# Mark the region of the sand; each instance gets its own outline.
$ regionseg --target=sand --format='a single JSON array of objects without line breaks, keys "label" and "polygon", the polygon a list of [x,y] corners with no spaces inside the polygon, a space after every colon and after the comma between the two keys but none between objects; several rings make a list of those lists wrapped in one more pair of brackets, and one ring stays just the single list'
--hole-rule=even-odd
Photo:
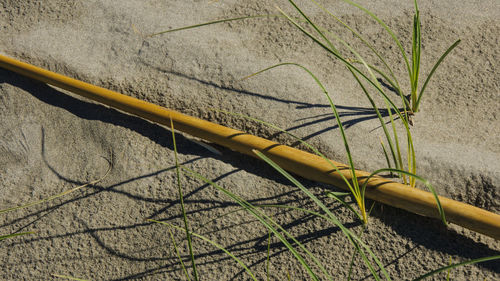
[{"label": "sand", "polygon": [[[332,159],[346,162],[345,151],[326,99],[307,73],[289,65],[246,80],[240,78],[279,62],[296,62],[310,68],[326,86],[339,108],[358,168],[372,171],[385,165],[379,142],[381,131],[369,103],[344,67],[282,18],[256,19],[209,26],[145,39],[140,35],[232,16],[278,13],[275,4],[292,13],[292,7],[285,1],[152,1],[122,0],[65,1],[59,0],[31,1],[0,0],[0,21],[2,29],[1,53],[44,68],[220,124],[293,145],[295,141],[257,123],[213,111],[219,109],[246,114],[275,124],[305,138]],[[113,168],[105,180],[44,204],[0,215],[0,235],[31,230],[36,233],[0,242],[1,280],[52,280],[55,273],[92,280],[185,280],[184,275],[170,238],[169,227],[144,221],[151,218],[182,226],[181,210],[176,180],[172,135],[168,129],[0,69],[0,209],[35,201],[102,177],[112,160]],[[426,74],[443,51],[457,39],[463,40],[442,64],[429,85],[412,129],[418,160],[418,173],[428,179],[441,194],[494,212],[500,213],[500,128],[499,124],[500,88],[499,64],[500,5],[497,0],[464,2],[444,1],[420,1],[423,41],[422,76]],[[394,280],[408,280],[441,266],[500,253],[500,242],[454,225],[445,228],[440,222],[376,203],[363,237],[384,264]],[[180,178],[191,228],[226,247],[248,265],[260,280],[266,278],[268,231],[246,212],[232,212],[240,208],[224,194],[194,178],[185,176]],[[222,154],[215,154],[178,133],[176,137],[180,162],[255,204],[282,204],[317,209],[303,193],[271,168],[261,162],[214,145]],[[345,280],[354,250],[337,226],[298,211],[265,208],[273,217],[319,258],[335,280]],[[406,78],[405,68],[390,37],[359,10],[340,3],[331,3],[326,5],[382,51],[402,81]],[[201,280],[245,280],[249,277],[232,259],[211,245],[198,239],[192,240]],[[388,23],[408,49],[414,1],[359,1]],[[309,275],[276,237],[271,238],[269,274],[272,280],[307,280]],[[362,231],[359,221],[345,208],[323,194],[336,188],[301,179],[302,183],[322,199],[348,228],[356,232]],[[499,280],[500,262],[491,262],[453,269],[452,280]],[[308,0],[298,2],[322,26],[347,37],[362,53],[367,51],[329,17],[316,9]],[[353,274],[355,280],[369,280],[371,275],[358,256]],[[187,244],[181,231],[172,230],[184,260],[188,264]],[[441,273],[435,280],[444,280],[447,274]]]}]

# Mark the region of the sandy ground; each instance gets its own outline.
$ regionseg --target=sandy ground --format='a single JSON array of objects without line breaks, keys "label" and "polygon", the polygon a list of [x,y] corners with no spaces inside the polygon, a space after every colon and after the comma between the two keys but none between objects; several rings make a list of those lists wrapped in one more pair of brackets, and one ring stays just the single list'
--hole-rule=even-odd
[{"label": "sandy ground", "polygon": [[[245,20],[143,39],[132,27],[145,34],[231,16],[278,13],[274,5],[293,11],[287,1],[169,1],[109,0],[75,1],[55,0],[33,1],[0,0],[1,53],[76,78],[231,127],[290,144],[294,141],[256,123],[214,112],[213,108],[242,113],[268,121],[305,138],[334,160],[345,161],[345,153],[334,118],[321,91],[307,74],[294,67],[283,67],[245,81],[240,78],[278,62],[297,62],[311,69],[326,85],[339,109],[351,143],[357,167],[371,171],[385,164],[379,143],[380,129],[366,98],[343,67],[284,20],[276,18]],[[101,177],[106,172],[111,154],[114,168],[102,182],[41,205],[0,215],[0,234],[33,230],[37,233],[0,242],[0,280],[51,280],[54,273],[95,280],[170,280],[185,279],[165,226],[144,221],[149,217],[182,226],[171,133],[167,129],[1,69],[0,74],[0,209],[41,199]],[[469,1],[420,1],[423,30],[423,76],[444,50],[458,38],[463,40],[437,71],[412,126],[420,173],[433,183],[440,194],[499,213],[500,209],[500,141],[499,110],[500,5],[497,0]],[[500,242],[456,226],[444,227],[439,222],[376,203],[363,237],[384,263],[394,280],[408,280],[447,263],[500,254]],[[180,162],[255,204],[277,203],[316,209],[302,193],[265,164],[219,147],[220,156],[177,134]],[[235,203],[213,188],[186,176],[181,181],[192,229],[222,244],[245,262],[261,279],[265,279],[267,230],[248,214],[238,212],[218,217],[238,209]],[[265,209],[322,261],[336,280],[345,280],[354,250],[337,227],[298,211]],[[405,68],[391,39],[360,11],[337,2],[326,6],[361,32],[386,55],[403,81]],[[240,280],[249,278],[235,262],[210,245],[198,239],[192,240],[201,280]],[[407,47],[411,38],[412,1],[362,1],[392,27]],[[292,280],[308,280],[305,270],[276,238],[271,239],[270,278],[283,281],[289,273]],[[500,262],[491,262],[455,269],[450,273],[453,280],[500,280]],[[362,228],[351,212],[323,195],[324,190],[336,188],[304,180],[301,181],[325,201],[343,223],[357,233]],[[297,1],[318,23],[353,40],[351,36],[307,1]],[[370,279],[369,272],[358,257],[353,275],[357,281]],[[173,231],[184,261],[188,260],[186,243],[181,232]],[[444,281],[445,273],[435,278]]]}]

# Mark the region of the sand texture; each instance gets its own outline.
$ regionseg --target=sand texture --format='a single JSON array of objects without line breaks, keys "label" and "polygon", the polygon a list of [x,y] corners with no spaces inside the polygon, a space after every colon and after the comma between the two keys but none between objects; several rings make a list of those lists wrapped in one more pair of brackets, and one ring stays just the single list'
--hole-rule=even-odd
[{"label": "sand texture", "polygon": [[[325,84],[340,112],[357,168],[372,171],[386,166],[379,139],[383,132],[370,104],[346,68],[284,19],[275,17],[243,20],[145,38],[141,35],[227,17],[278,13],[276,6],[296,15],[288,1],[186,0],[182,1],[104,0],[78,1],[54,0],[32,1],[0,0],[0,53],[75,78],[207,120],[291,145],[297,145],[293,139],[254,121],[214,111],[218,109],[240,113],[268,121],[303,138],[331,158],[345,163],[347,158],[335,118],[323,93],[305,71],[288,65],[242,81],[247,75],[280,62],[296,62],[309,68]],[[53,273],[93,280],[186,280],[169,235],[171,229],[185,264],[190,265],[184,232],[145,220],[149,218],[183,226],[177,183],[172,133],[166,128],[12,73],[0,68],[0,210],[36,201],[100,178],[107,172],[109,159],[114,166],[105,180],[54,200],[25,209],[0,214],[0,235],[16,232],[35,231],[30,235],[0,241],[0,280],[54,280]],[[443,0],[439,1],[421,0],[420,4],[423,40],[422,78],[440,56],[457,38],[463,41],[444,61],[429,84],[412,128],[418,163],[418,172],[435,186],[439,194],[495,212],[500,213],[500,41],[500,3],[496,0],[468,1]],[[394,280],[410,280],[439,267],[476,258],[500,254],[500,242],[454,225],[445,228],[439,221],[375,203],[363,239],[379,257]],[[282,204],[320,211],[306,195],[265,163],[214,145],[220,155],[204,148],[187,136],[176,134],[180,163],[255,204]],[[242,260],[262,280],[266,279],[268,230],[248,213],[242,212],[234,201],[201,180],[184,175],[181,184],[191,229],[221,244]],[[303,212],[289,209],[265,208],[267,212],[320,260],[335,280],[346,280],[354,249],[337,226]],[[339,1],[319,1],[360,32],[388,59],[405,89],[409,89],[406,68],[392,39],[366,14]],[[193,247],[201,280],[246,280],[250,278],[237,263],[215,247],[194,237]],[[388,24],[410,51],[413,0],[360,1]],[[270,280],[309,280],[307,272],[276,237],[270,239]],[[346,227],[358,233],[363,230],[358,219],[346,208],[324,194],[337,188],[299,178],[304,185],[321,198]],[[500,280],[500,262],[496,261],[452,269],[451,280]],[[321,12],[310,1],[296,1],[319,24],[342,37],[371,59],[366,48],[329,16]],[[373,280],[359,256],[355,257],[353,280]],[[444,272],[428,280],[446,280]]]}]

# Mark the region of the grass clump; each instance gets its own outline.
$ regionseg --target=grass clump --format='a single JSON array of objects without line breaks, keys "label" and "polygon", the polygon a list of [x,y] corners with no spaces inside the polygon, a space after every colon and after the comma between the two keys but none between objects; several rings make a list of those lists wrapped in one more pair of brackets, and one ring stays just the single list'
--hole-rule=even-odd
[{"label": "grass clump", "polygon": [[390,36],[398,48],[405,64],[409,80],[410,87],[410,91],[403,91],[393,70],[388,64],[382,55],[365,39],[360,34],[318,3],[316,0],[310,0],[337,21],[352,32],[354,36],[360,39],[376,56],[384,66],[385,71],[377,68],[372,65],[367,66],[372,69],[378,74],[382,76],[393,88],[403,100],[404,109],[411,113],[415,113],[419,111],[420,102],[428,84],[436,70],[449,53],[461,42],[457,40],[446,49],[435,63],[424,81],[423,86],[419,89],[420,75],[420,70],[422,47],[422,40],[420,14],[417,0],[414,0],[414,12],[412,30],[411,55],[411,60],[408,59],[408,55],[401,42],[393,30],[372,12],[356,2],[348,0],[341,0],[361,10],[376,21]]},{"label": "grass clump", "polygon": [[[343,63],[365,95],[375,112],[383,130],[388,151],[384,142],[381,143],[387,162],[388,167],[408,173],[398,173],[405,184],[415,187],[416,181],[414,177],[406,175],[417,175],[417,168],[415,151],[410,127],[413,123],[411,117],[418,109],[419,104],[426,87],[437,67],[459,42],[459,40],[449,47],[434,66],[424,83],[423,87],[417,92],[419,80],[421,45],[420,19],[417,2],[415,1],[415,14],[413,26],[412,57],[411,67],[405,51],[396,35],[386,24],[370,11],[355,2],[344,0],[346,2],[360,9],[378,22],[390,35],[400,50],[408,70],[411,88],[409,99],[403,92],[394,72],[381,54],[359,33],[314,0],[311,1],[347,29],[374,53],[387,70],[385,71],[377,68],[371,64],[352,46],[337,35],[326,30],[315,23],[293,0],[289,0],[289,2],[299,14],[302,21],[306,23],[306,26],[279,8],[280,13],[294,26],[318,45]],[[389,114],[390,124],[390,130],[386,125],[386,121],[382,116],[372,96],[372,91],[382,96]],[[384,87],[380,84],[378,74],[394,88],[401,100],[402,108],[397,106],[397,102],[390,98]],[[403,159],[401,145],[404,141],[398,134],[394,114],[397,118],[405,133],[406,141],[406,163]],[[334,42],[338,42],[349,51],[347,55],[340,52],[339,48],[335,46]],[[356,59],[350,59],[352,55]]]},{"label": "grass clump", "polygon": [[[272,236],[279,239],[299,262],[306,271],[311,280],[337,280],[326,269],[320,259],[313,254],[299,241],[263,210],[269,208],[289,209],[307,213],[324,220],[339,228],[354,248],[355,252],[351,260],[347,280],[351,280],[351,276],[355,258],[358,254],[375,280],[391,280],[390,274],[376,255],[362,239],[362,234],[357,234],[345,227],[323,202],[291,175],[285,171],[260,151],[254,150],[253,152],[301,190],[303,194],[310,198],[321,211],[321,213],[304,208],[277,204],[268,204],[254,205],[238,195],[212,181],[193,170],[183,166],[176,160],[177,175],[195,178],[218,190],[240,206],[240,208],[217,217],[206,223],[211,223],[224,216],[237,212],[246,212],[256,218],[258,222],[267,228],[268,232],[265,268],[265,278],[269,281],[270,247],[270,241]],[[189,230],[189,237],[195,237],[210,244],[222,251],[242,267],[252,280],[258,280],[255,273],[239,258],[217,242],[207,237]],[[444,271],[461,266],[498,259],[500,256],[492,256],[444,266],[419,276],[415,281],[422,280]],[[165,221],[148,219],[148,221],[168,226],[172,242],[187,279],[191,279],[179,253],[178,246],[175,242],[170,229],[186,232],[186,228],[177,226]],[[189,221],[184,209],[181,209],[184,221]],[[177,159],[177,149],[174,143],[175,160]],[[194,257],[190,248],[190,256],[194,264]],[[179,179],[176,185],[181,186]],[[193,272],[198,270],[193,266]],[[175,143],[175,134],[172,135]],[[197,272],[198,278],[202,278]],[[179,197],[179,202],[183,201]],[[200,229],[205,226],[201,225]]]},{"label": "grass clump", "polygon": [[[179,164],[177,156],[177,151],[173,124],[171,124],[172,135],[173,139],[176,168],[178,178],[177,183],[179,190],[180,201],[182,207],[183,203],[180,179],[181,173],[198,179],[220,191],[241,206],[243,210],[255,217],[271,233],[280,240],[300,263],[306,271],[312,280],[321,280],[320,276],[314,271],[313,267],[318,268],[322,275],[329,280],[334,280],[318,258],[314,255],[299,241],[271,217],[266,214],[262,209],[255,206],[241,197],[222,187],[196,172]],[[386,280],[391,280],[382,263],[366,244],[354,233],[343,225],[329,209],[313,194],[299,182],[261,152],[255,150],[254,153],[269,164],[287,178],[305,194],[320,208],[326,213],[323,218],[340,228],[352,245],[357,249],[366,265],[376,280],[380,280],[379,271]],[[186,239],[191,239],[191,234],[213,245],[222,250],[242,266],[254,280],[255,278],[251,271],[238,259],[232,254],[214,241],[200,235],[195,234],[188,229],[188,219],[184,208],[181,209],[185,227]],[[198,279],[198,274],[196,269],[192,247],[191,240],[188,240],[188,247],[193,266],[193,274]],[[162,223],[179,230],[180,228],[168,223]],[[190,280],[187,270],[184,269],[187,278]],[[161,223],[160,221],[150,220],[152,222]],[[175,246],[177,253],[177,246]]]},{"label": "grass clump", "polygon": [[[291,4],[296,8],[303,18],[299,20],[293,18],[283,12],[283,16],[313,40],[341,60],[365,93],[377,114],[386,135],[389,150],[383,145],[389,168],[377,170],[371,176],[384,172],[402,174],[403,180],[413,187],[417,180],[424,182],[435,195],[433,187],[424,180],[416,175],[414,150],[410,132],[411,114],[417,112],[421,98],[430,78],[443,59],[457,45],[459,40],[445,52],[434,66],[423,87],[418,90],[421,45],[420,24],[417,5],[415,0],[416,14],[414,19],[412,56],[411,65],[406,59],[411,83],[410,99],[404,95],[394,74],[390,67],[387,74],[371,65],[344,41],[336,38],[358,58],[351,60],[340,54],[328,37],[328,33],[316,25],[290,0]],[[325,204],[291,175],[285,171],[260,151],[253,152],[296,186],[315,203],[322,213],[292,206],[278,205],[254,205],[237,195],[211,181],[202,175],[179,164],[173,124],[171,125],[174,149],[179,199],[183,221],[182,227],[167,222],[149,219],[149,222],[166,225],[173,245],[187,280],[197,280],[201,279],[197,270],[194,251],[193,237],[200,239],[223,251],[241,266],[253,280],[257,280],[254,273],[238,257],[216,242],[191,230],[184,202],[184,198],[180,178],[184,175],[199,179],[222,192],[240,205],[241,209],[255,217],[268,231],[266,270],[266,279],[269,280],[270,246],[271,237],[277,237],[301,264],[312,280],[320,280],[324,276],[329,280],[335,280],[327,270],[320,260],[292,235],[283,228],[270,216],[262,210],[266,208],[285,208],[303,211],[321,218],[338,227],[356,250],[352,260],[359,254],[375,280],[391,280],[390,275],[376,255],[359,235],[344,226]],[[340,118],[333,100],[321,82],[307,67],[294,63],[282,63],[254,73],[258,74],[276,67],[291,65],[299,67],[308,72],[323,91],[337,120],[349,162],[349,167],[352,177],[352,181],[344,178],[361,212],[354,211],[363,222],[367,223],[367,212],[364,198],[365,184],[360,184],[355,175],[355,168],[350,147]],[[364,83],[367,83],[382,95],[388,108],[392,135]],[[181,257],[180,252],[172,233],[172,229],[184,233],[188,246],[192,274],[190,275]],[[391,112],[401,121],[407,135],[408,161],[407,170],[404,169],[398,137],[396,131],[396,122]],[[402,100],[403,109],[396,107],[396,102],[390,100],[378,81],[376,75],[380,75],[397,90]],[[500,258],[500,256],[493,256],[446,266],[425,274],[414,280],[421,280],[436,274],[456,267]],[[39,201],[1,211],[0,213],[29,207],[58,198],[88,185],[87,184]],[[220,20],[170,31],[175,31],[228,21]],[[26,232],[0,236],[0,240],[30,233]],[[73,280],[84,280],[69,276],[53,274],[53,276]],[[313,34],[304,28],[303,23],[313,28],[318,34]],[[328,193],[337,200],[345,193]],[[239,20],[252,17],[238,17],[230,20]],[[320,152],[314,149],[317,154],[324,157]],[[339,168],[330,164],[340,173]],[[395,36],[396,44],[401,45]],[[392,165],[390,158],[388,154],[392,154]],[[366,68],[362,69],[356,65],[361,65]],[[292,279],[288,273],[288,280]]]},{"label": "grass clump", "polygon": [[[410,94],[405,95],[393,70],[381,54],[358,32],[314,0],[309,0],[351,32],[377,57],[384,67],[380,69],[370,63],[355,49],[346,41],[318,25],[292,0],[288,0],[297,13],[298,17],[293,17],[278,7],[279,15],[269,15],[243,16],[213,21],[169,30],[151,34],[152,36],[214,24],[238,20],[277,16],[285,19],[314,42],[343,63],[346,68],[360,87],[376,114],[386,140],[381,142],[381,147],[387,162],[387,169],[378,170],[377,173],[388,172],[401,178],[404,184],[415,187],[418,180],[416,154],[410,127],[412,123],[411,117],[418,109],[421,99],[430,80],[437,68],[444,59],[458,44],[460,40],[451,45],[441,56],[435,64],[419,90],[418,88],[420,76],[421,40],[421,25],[417,1],[414,1],[415,11],[413,23],[411,63],[400,41],[393,31],[380,19],[373,13],[355,2],[347,0],[345,2],[360,9],[377,22],[391,37],[400,51],[408,71],[411,87]],[[281,67],[290,65],[298,67],[307,72],[321,89],[328,101],[339,128],[343,141],[347,157],[352,180],[348,180],[344,177],[345,182],[358,205],[360,218],[363,222],[367,223],[366,209],[364,195],[364,186],[360,185],[355,174],[355,165],[344,128],[332,98],[317,76],[304,66],[291,62],[287,62],[274,65],[251,74],[247,78],[263,73],[277,67]],[[379,75],[395,90],[401,100],[398,107],[398,102],[390,98],[386,90],[381,84]],[[383,117],[375,100],[372,92],[382,96],[389,118],[389,122]],[[348,50],[348,54],[342,54],[333,42],[337,42]],[[406,146],[406,157],[403,157],[403,146]],[[332,162],[332,167],[340,174],[338,169]],[[441,216],[444,222],[444,215],[440,207]],[[403,128],[403,135],[397,132]],[[437,201],[437,196],[431,187],[433,192]]]}]

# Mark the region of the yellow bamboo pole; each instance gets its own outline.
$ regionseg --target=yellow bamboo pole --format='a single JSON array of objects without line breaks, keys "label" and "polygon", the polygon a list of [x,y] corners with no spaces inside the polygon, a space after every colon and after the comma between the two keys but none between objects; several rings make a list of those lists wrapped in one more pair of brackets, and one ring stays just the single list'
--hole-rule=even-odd
[{"label": "yellow bamboo pole", "polygon": [[[316,155],[306,152],[220,125],[193,117],[147,102],[68,77],[4,56],[0,54],[0,67],[72,92],[123,111],[169,127],[171,118],[175,128],[180,131],[229,148],[236,151],[255,157],[254,149],[262,152],[283,168],[305,178],[334,185],[347,190],[347,186],[340,176],[327,161]],[[440,218],[435,200],[431,193],[414,188],[379,177],[369,179],[366,192],[367,197],[376,201],[421,215],[436,218]],[[500,215],[460,202],[444,197],[439,198],[448,221],[469,229],[500,240]],[[351,175],[346,165],[333,161],[339,168],[346,178],[350,179]],[[363,181],[370,173],[357,170],[356,175]]]}]

